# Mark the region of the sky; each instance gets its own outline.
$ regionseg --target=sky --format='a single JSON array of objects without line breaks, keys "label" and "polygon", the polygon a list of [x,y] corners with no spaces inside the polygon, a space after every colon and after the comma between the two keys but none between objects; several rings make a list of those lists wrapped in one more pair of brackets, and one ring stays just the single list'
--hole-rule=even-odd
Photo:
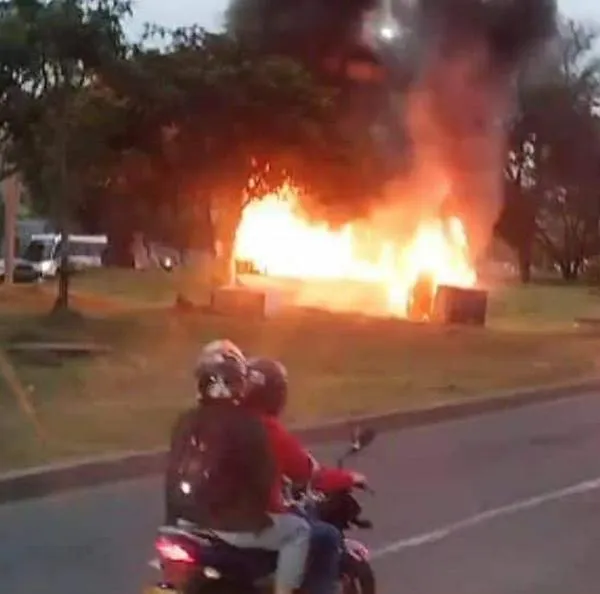
[{"label": "sky", "polygon": [[[135,0],[135,16],[128,27],[131,34],[135,36],[141,32],[144,22],[150,22],[169,27],[184,25],[197,24],[210,30],[214,30],[220,28],[221,18],[227,4],[227,0]],[[580,19],[590,19],[600,23],[600,0],[558,0],[561,11],[570,17]]]}]

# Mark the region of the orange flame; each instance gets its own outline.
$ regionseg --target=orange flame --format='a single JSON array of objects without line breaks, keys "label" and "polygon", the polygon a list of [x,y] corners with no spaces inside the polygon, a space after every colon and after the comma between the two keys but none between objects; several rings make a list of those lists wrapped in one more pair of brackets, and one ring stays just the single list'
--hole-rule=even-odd
[{"label": "orange flame", "polygon": [[[379,236],[366,224],[347,224],[336,230],[331,229],[324,223],[312,223],[303,213],[300,207],[297,193],[291,185],[285,185],[277,192],[266,195],[261,200],[250,203],[244,210],[237,234],[234,252],[236,259],[251,262],[260,273],[270,276],[308,280],[348,280],[380,286],[385,292],[387,304],[385,313],[398,316],[406,316],[412,290],[419,279],[426,275],[431,279],[434,289],[443,284],[471,288],[476,282],[476,275],[468,256],[468,243],[464,227],[458,218],[428,220],[420,224],[408,242],[404,244]],[[335,296],[331,295],[331,302],[335,307]]]}]

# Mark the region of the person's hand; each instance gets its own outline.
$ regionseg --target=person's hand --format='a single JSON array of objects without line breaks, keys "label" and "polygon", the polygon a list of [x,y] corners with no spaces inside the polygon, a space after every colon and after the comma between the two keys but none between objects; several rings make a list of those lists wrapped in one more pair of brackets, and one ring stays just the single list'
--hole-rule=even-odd
[{"label": "person's hand", "polygon": [[361,488],[365,488],[368,484],[366,476],[359,472],[353,471],[350,473],[353,481],[354,486]]}]

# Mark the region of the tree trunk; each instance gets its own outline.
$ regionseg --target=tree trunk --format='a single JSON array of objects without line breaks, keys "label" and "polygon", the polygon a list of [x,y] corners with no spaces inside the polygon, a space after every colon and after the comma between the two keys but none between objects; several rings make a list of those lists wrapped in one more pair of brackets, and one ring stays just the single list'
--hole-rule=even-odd
[{"label": "tree trunk", "polygon": [[20,195],[19,181],[14,173],[13,175],[3,180],[2,185],[2,191],[4,202],[4,218],[3,222],[4,232],[4,257],[5,261],[4,274],[4,283],[8,285],[12,285],[14,280],[15,257],[17,242],[17,219],[19,207]]},{"label": "tree trunk", "polygon": [[519,274],[521,283],[526,284],[531,283],[532,251],[532,247],[530,243],[528,243],[520,246],[517,252],[518,260]]},{"label": "tree trunk", "polygon": [[68,310],[70,304],[69,295],[70,291],[69,248],[69,215],[70,191],[67,164],[67,143],[66,112],[61,119],[63,123],[57,130],[57,175],[59,182],[58,193],[54,199],[59,201],[55,206],[55,210],[60,237],[60,246],[59,255],[60,261],[58,271],[58,293],[52,312],[60,312]]},{"label": "tree trunk", "polygon": [[54,312],[64,311],[69,309],[70,301],[70,276],[68,252],[68,235],[64,229],[60,231],[63,239],[61,242],[60,261],[58,272],[58,294],[53,308]]},{"label": "tree trunk", "polygon": [[568,282],[576,281],[579,275],[580,265],[576,262],[560,262],[559,265],[561,271],[562,279]]},{"label": "tree trunk", "polygon": [[217,270],[218,282],[221,284],[234,284],[236,279],[234,256],[235,233],[222,234],[219,241],[219,248],[217,256]]},{"label": "tree trunk", "polygon": [[217,277],[216,281],[220,284],[232,284],[236,282],[236,274],[234,256],[234,250],[237,231],[241,218],[241,208],[234,208],[232,204],[232,208],[222,209],[215,226],[215,234],[218,244],[218,248],[216,251]]}]

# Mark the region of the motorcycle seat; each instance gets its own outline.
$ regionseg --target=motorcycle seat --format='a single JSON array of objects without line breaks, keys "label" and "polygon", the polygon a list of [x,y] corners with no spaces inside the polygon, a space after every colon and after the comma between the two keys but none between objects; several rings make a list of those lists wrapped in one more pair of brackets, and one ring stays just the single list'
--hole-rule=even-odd
[{"label": "motorcycle seat", "polygon": [[176,526],[164,526],[159,529],[159,533],[166,535],[183,537],[191,540],[202,548],[204,562],[227,575],[234,575],[246,582],[254,582],[273,573],[276,567],[278,552],[257,548],[238,548],[222,539],[210,529],[202,528],[192,523],[179,519]]}]

